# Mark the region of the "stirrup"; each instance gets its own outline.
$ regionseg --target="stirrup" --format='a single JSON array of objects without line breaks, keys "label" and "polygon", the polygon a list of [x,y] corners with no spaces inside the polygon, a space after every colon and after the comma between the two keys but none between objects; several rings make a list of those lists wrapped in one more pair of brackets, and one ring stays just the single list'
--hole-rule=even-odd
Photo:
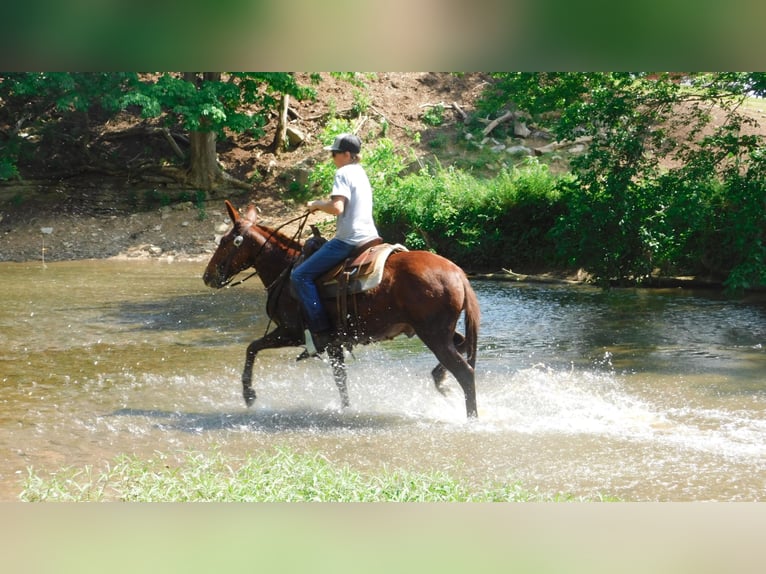
[{"label": "stirrup", "polygon": [[305,329],[304,332],[305,344],[305,348],[303,352],[296,358],[296,362],[310,358],[318,358],[323,360],[321,355],[326,349],[319,351],[316,346],[313,337],[308,329]]},{"label": "stirrup", "polygon": [[308,356],[316,356],[319,354],[315,345],[313,338],[309,329],[305,329],[304,331],[305,349]]}]

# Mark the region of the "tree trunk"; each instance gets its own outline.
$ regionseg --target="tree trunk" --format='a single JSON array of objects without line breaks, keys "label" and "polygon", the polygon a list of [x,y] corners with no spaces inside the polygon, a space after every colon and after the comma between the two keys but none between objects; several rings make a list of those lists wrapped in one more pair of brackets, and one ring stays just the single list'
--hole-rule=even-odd
[{"label": "tree trunk", "polygon": [[[202,129],[198,131],[190,131],[189,136],[190,149],[189,180],[190,185],[206,190],[212,190],[222,178],[222,172],[217,162],[216,145],[216,131],[206,131],[205,127],[209,124],[203,117],[200,123]],[[220,72],[204,72],[201,76],[197,73],[191,72],[184,72],[184,79],[198,87],[205,81],[219,81],[221,76]]]},{"label": "tree trunk", "polygon": [[286,146],[287,116],[288,114],[290,95],[284,94],[281,101],[278,124],[273,145],[273,150],[275,155],[278,155]]},{"label": "tree trunk", "polygon": [[212,190],[221,178],[221,170],[217,162],[216,143],[216,133],[211,131],[207,132],[203,131],[191,131],[189,135],[190,137],[190,158],[189,183],[194,186],[206,190]]}]

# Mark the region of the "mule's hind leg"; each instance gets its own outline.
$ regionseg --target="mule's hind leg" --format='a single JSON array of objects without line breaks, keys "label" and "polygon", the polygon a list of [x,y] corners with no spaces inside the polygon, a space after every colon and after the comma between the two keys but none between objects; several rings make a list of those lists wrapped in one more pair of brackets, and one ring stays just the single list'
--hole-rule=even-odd
[{"label": "mule's hind leg", "polygon": [[[447,370],[440,362],[431,372],[432,377],[436,388],[443,396],[447,396],[447,389],[444,385],[445,378],[446,380]],[[459,353],[464,354],[466,353],[466,339],[462,334],[455,332],[453,336],[453,342]]]},{"label": "mule's hind leg", "polygon": [[347,387],[347,372],[344,357],[343,347],[339,345],[328,345],[327,350],[333,372],[334,379],[340,393],[342,408],[346,408],[350,406],[350,402]]},{"label": "mule's hind leg", "polygon": [[474,418],[478,416],[475,389],[474,369],[468,363],[458,350],[453,339],[448,341],[424,334],[419,336],[435,355],[440,364],[433,370],[438,372],[440,366],[454,375],[463,390],[465,397],[466,413],[469,418]]},{"label": "mule's hind leg", "polygon": [[435,386],[438,392],[442,394],[443,396],[447,396],[447,389],[444,384],[444,380],[446,379],[447,371],[445,367],[440,363],[430,372],[434,381]]}]

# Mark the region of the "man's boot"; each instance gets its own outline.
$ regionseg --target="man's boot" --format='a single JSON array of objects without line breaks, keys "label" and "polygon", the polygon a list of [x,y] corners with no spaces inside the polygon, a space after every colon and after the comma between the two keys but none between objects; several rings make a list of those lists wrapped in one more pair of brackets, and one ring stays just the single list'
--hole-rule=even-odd
[{"label": "man's boot", "polygon": [[301,360],[310,357],[317,356],[324,352],[327,346],[332,339],[332,332],[328,330],[314,333],[313,334],[307,329],[304,330],[305,347],[306,350],[296,359]]}]

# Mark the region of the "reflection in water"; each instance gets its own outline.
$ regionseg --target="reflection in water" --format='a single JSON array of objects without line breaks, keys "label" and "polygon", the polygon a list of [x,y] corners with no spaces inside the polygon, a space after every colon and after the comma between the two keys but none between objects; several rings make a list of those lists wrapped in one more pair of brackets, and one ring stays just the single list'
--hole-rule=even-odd
[{"label": "reflection in water", "polygon": [[762,299],[728,300],[714,293],[632,290],[602,291],[584,287],[534,286],[475,281],[483,313],[477,377],[479,421],[466,422],[460,387],[450,379],[451,396],[443,397],[434,390],[429,374],[436,362],[417,340],[401,339],[355,350],[348,363],[352,408],[342,412],[328,365],[319,360],[295,362],[298,349],[269,351],[259,355],[254,372],[258,398],[253,409],[244,408],[239,381],[246,344],[267,328],[262,287],[253,282],[236,289],[209,291],[199,278],[205,263],[87,261],[69,263],[0,265],[0,284],[5,302],[0,313],[0,499],[14,499],[29,466],[50,471],[69,465],[101,467],[120,453],[150,456],[157,451],[181,457],[185,451],[215,449],[240,457],[281,446],[308,452],[320,451],[331,460],[363,471],[398,467],[423,471],[439,468],[476,485],[515,479],[544,492],[569,492],[577,495],[610,494],[629,500],[762,500],[766,492],[766,301]]}]

